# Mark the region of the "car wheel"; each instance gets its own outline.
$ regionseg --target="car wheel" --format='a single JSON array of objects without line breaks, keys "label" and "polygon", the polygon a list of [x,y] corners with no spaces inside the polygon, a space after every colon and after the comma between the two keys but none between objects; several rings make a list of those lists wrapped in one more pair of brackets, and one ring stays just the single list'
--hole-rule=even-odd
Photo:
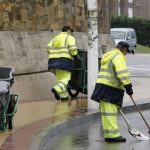
[{"label": "car wheel", "polygon": [[134,54],[135,54],[134,50],[131,50],[131,53]]},{"label": "car wheel", "polygon": [[132,51],[131,49],[131,53],[134,54],[135,54],[135,51],[136,47],[134,47]]}]

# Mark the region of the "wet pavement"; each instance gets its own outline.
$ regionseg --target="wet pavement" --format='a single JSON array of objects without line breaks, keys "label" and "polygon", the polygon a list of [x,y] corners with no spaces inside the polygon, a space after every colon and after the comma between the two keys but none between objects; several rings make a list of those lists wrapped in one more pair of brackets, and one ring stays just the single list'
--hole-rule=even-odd
[{"label": "wet pavement", "polygon": [[[87,96],[81,94],[74,100],[69,102],[64,102],[60,103],[52,98],[46,100],[26,102],[20,102],[17,109],[17,113],[15,115],[14,125],[14,129],[11,131],[0,132],[0,150],[29,150],[31,146],[32,142],[42,130],[57,120],[65,120],[76,117],[76,116],[80,116],[87,111]],[[63,133],[64,135],[58,133],[57,139],[52,142],[47,150],[125,150],[123,149],[130,150],[149,150],[150,141],[144,141],[140,142],[134,138],[128,133],[126,124],[125,123],[121,116],[119,120],[120,122],[121,134],[127,138],[127,142],[120,144],[108,144],[103,141],[103,136],[99,119],[89,123],[84,124],[80,124],[80,125]],[[150,78],[138,77],[133,77],[132,80],[133,81],[134,95],[133,96],[137,104],[150,103],[150,96],[149,92],[150,86]],[[130,121],[133,127],[134,127],[146,135],[148,130],[141,118],[141,116],[137,113],[131,113],[126,115]],[[125,94],[124,101],[124,106],[128,106],[133,105],[132,101],[127,94]],[[149,110],[144,111],[144,115],[148,120],[149,125],[150,123]],[[133,110],[129,110],[130,113]],[[41,150],[46,150],[44,149],[38,149]],[[37,148],[33,150],[38,150]],[[149,105],[146,106],[149,107]]]},{"label": "wet pavement", "polygon": [[[104,142],[103,137],[103,135],[100,121],[99,119],[91,122],[87,124],[82,124],[67,131],[62,133],[50,142],[51,142],[50,146],[48,150],[149,150],[150,146],[150,140],[144,141],[140,141],[129,134],[127,126],[125,122],[121,116],[119,116],[119,123],[120,129],[122,136],[127,138],[127,142],[123,143],[108,143]],[[132,128],[134,128],[141,132],[146,136],[150,136],[148,133],[148,129],[138,112],[137,111],[133,113],[127,113],[125,114],[129,121],[130,121]],[[142,112],[144,116],[150,124],[150,116],[149,118],[150,109],[148,110],[142,111]]]}]

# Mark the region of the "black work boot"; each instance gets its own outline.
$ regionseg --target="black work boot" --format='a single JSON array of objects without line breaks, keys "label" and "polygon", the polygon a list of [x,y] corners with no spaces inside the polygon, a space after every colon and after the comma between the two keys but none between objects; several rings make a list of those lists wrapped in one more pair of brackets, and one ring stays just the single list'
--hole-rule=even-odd
[{"label": "black work boot", "polygon": [[63,100],[64,100],[64,101],[69,99],[69,97],[64,97],[60,99]]},{"label": "black work boot", "polygon": [[126,138],[124,138],[121,136],[113,138],[105,138],[105,141],[108,142],[126,142]]},{"label": "black work boot", "polygon": [[57,91],[53,88],[51,90],[54,94],[55,98],[58,100],[60,100],[60,97]]}]

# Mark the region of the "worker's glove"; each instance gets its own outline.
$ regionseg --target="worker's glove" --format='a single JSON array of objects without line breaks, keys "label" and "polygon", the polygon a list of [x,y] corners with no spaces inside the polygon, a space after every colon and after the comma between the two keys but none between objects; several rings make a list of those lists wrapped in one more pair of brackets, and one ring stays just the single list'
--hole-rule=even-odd
[{"label": "worker's glove", "polygon": [[132,83],[128,84],[124,86],[126,90],[126,93],[129,95],[133,95],[133,93],[132,84],[130,84]]}]

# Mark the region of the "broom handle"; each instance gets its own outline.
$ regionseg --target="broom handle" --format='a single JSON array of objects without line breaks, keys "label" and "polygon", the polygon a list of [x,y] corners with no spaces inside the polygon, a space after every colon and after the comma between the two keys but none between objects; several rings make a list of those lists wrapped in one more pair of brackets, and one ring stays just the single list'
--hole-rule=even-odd
[{"label": "broom handle", "polygon": [[129,122],[125,116],[121,109],[120,108],[120,112],[122,116],[127,124],[128,128],[131,129],[130,123]]},{"label": "broom handle", "polygon": [[141,111],[138,106],[135,102],[132,96],[130,94],[130,97],[132,101],[136,107],[136,108],[140,114],[143,119],[145,123],[149,129],[150,131],[150,126],[149,125],[142,114]]}]

